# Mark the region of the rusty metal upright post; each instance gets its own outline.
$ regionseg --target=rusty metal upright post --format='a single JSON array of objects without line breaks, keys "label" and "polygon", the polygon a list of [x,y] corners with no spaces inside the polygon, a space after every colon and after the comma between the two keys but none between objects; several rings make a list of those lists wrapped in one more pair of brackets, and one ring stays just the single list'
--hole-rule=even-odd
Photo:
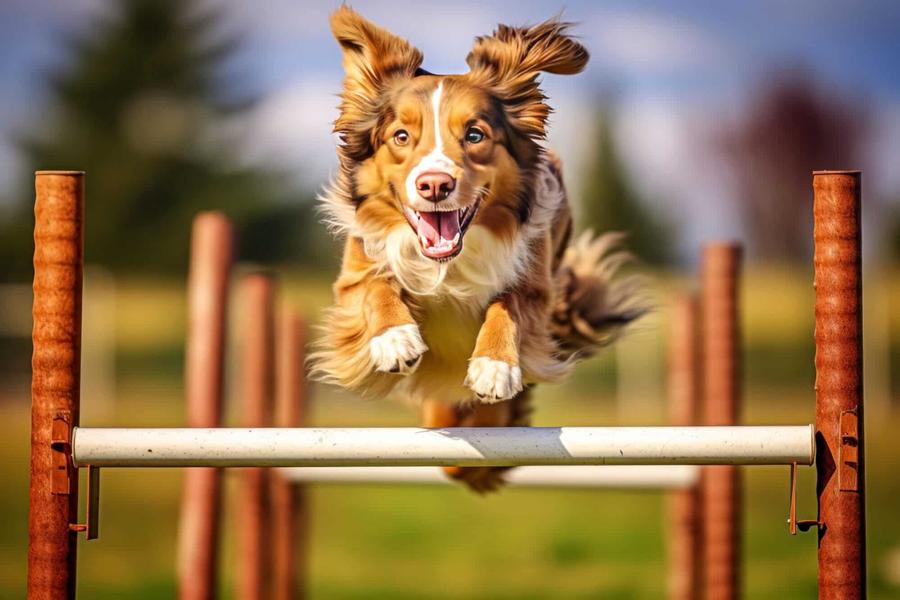
[{"label": "rusty metal upright post", "polygon": [[77,533],[71,526],[77,523],[78,495],[78,473],[71,461],[71,429],[79,424],[83,253],[84,174],[79,172],[44,171],[35,173],[35,221],[34,238],[32,402],[28,568],[28,598],[32,600],[75,598]]},{"label": "rusty metal upright post", "polygon": [[[274,317],[273,313],[275,286],[273,279],[265,274],[255,273],[246,276],[242,281],[241,310],[243,318],[242,365],[242,426],[256,428],[271,426],[274,382]],[[261,600],[268,597],[271,569],[269,535],[268,470],[256,467],[243,469],[241,473],[238,510],[237,595],[238,600]]]},{"label": "rusty metal upright post", "polygon": [[[698,421],[700,386],[699,310],[696,297],[691,294],[681,294],[673,301],[669,339],[668,388],[670,424],[674,426],[685,426],[696,425]],[[701,548],[700,511],[700,491],[697,485],[687,489],[671,490],[668,495],[669,544],[668,549],[668,597],[672,600],[696,600],[699,596]]]},{"label": "rusty metal upright post", "polygon": [[[223,383],[229,277],[233,254],[233,235],[231,223],[220,212],[200,213],[193,221],[188,289],[188,324],[185,372],[187,423],[190,427],[218,427],[222,426]],[[185,470],[178,536],[178,595],[183,600],[204,600],[216,597],[217,581],[217,567],[221,506],[222,472],[216,468],[194,468]]]},{"label": "rusty metal upright post", "polygon": [[[741,253],[741,245],[731,242],[709,244],[704,248],[702,270],[703,387],[704,405],[704,421],[706,425],[732,426],[737,424],[740,408],[741,383],[740,366],[740,339],[738,315],[738,301]],[[736,466],[711,466],[705,468],[702,476],[704,598],[708,600],[732,600],[740,597],[741,499],[740,474]]]},{"label": "rusty metal upright post", "polygon": [[[271,485],[273,569],[273,599],[278,600],[291,600],[306,596],[305,568],[306,564],[306,548],[308,541],[306,486],[288,480],[276,472],[272,473]],[[277,334],[275,424],[279,427],[302,427],[304,418],[306,397],[306,387],[304,367],[304,324],[295,312],[286,310],[282,313]]]},{"label": "rusty metal upright post", "polygon": [[826,600],[858,600],[866,597],[864,430],[863,397],[861,231],[861,175],[858,171],[814,172],[813,179],[814,198],[815,284],[816,449],[819,538],[818,561],[819,598]]}]

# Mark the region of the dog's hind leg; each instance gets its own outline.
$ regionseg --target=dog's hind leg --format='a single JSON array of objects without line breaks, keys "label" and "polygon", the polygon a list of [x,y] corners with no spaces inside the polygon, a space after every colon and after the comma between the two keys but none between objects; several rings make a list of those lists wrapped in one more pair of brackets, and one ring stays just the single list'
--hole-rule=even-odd
[{"label": "dog's hind leg", "polygon": [[[530,425],[531,401],[530,388],[526,388],[512,399],[491,404],[470,404],[453,406],[438,402],[424,402],[423,407],[423,423],[425,427],[521,427]],[[481,494],[498,490],[504,483],[504,474],[511,467],[443,467],[444,472],[451,478],[461,482],[474,491]]]}]

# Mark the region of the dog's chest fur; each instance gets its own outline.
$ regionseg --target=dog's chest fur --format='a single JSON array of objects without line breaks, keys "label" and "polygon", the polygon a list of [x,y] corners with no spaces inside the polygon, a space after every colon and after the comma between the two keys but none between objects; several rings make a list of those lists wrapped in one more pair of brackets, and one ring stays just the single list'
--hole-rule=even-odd
[{"label": "dog's chest fur", "polygon": [[471,393],[463,384],[471,355],[489,303],[498,295],[517,281],[527,263],[527,242],[520,238],[507,245],[484,229],[476,226],[470,231],[462,254],[452,262],[442,282],[432,294],[412,296],[413,313],[428,348],[418,369],[398,386],[397,391],[412,401],[434,400],[456,402],[469,397]]}]

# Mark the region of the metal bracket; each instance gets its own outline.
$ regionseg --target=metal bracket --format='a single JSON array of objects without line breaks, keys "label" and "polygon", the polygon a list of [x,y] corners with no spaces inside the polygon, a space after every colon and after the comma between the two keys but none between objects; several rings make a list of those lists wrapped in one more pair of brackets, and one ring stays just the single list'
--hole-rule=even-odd
[{"label": "metal bracket", "polygon": [[839,421],[838,474],[838,487],[839,491],[857,492],[859,489],[858,485],[859,453],[859,427],[858,408],[841,411]]},{"label": "metal bracket", "polygon": [[99,516],[100,494],[100,467],[88,466],[88,477],[87,482],[88,490],[86,506],[86,522],[83,524],[69,524],[70,530],[77,532],[85,532],[87,540],[97,539],[99,535]]},{"label": "metal bracket", "polygon": [[71,463],[70,459],[71,445],[72,415],[70,411],[60,411],[54,415],[51,427],[51,439],[50,446],[52,453],[52,493],[59,495],[68,495],[70,488],[70,473]]},{"label": "metal bracket", "polygon": [[[72,464],[71,457],[72,419],[71,411],[60,411],[53,416],[50,447],[52,452],[52,493],[59,495],[70,495],[70,473],[74,471],[76,478],[78,471]],[[76,532],[85,532],[88,540],[97,539],[99,531],[99,515],[100,471],[99,467],[88,466],[88,490],[86,512],[86,522],[82,524],[69,524],[69,530]]]},{"label": "metal bracket", "polygon": [[814,527],[819,527],[819,520],[802,520],[798,521],[796,515],[797,478],[798,464],[794,461],[790,467],[790,503],[788,524],[791,535],[796,535],[798,530],[805,532]]}]

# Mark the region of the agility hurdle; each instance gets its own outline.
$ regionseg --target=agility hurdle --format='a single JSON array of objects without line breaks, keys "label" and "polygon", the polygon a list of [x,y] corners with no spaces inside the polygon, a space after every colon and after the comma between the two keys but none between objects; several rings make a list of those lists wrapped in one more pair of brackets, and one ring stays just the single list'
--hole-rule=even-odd
[{"label": "agility hurdle", "polygon": [[[324,459],[311,451],[322,446],[298,447],[290,437],[303,435],[303,429],[285,430],[273,440],[258,430],[218,430],[203,439],[213,445],[238,438],[252,445],[222,454],[186,449],[187,458],[178,453],[197,431],[180,430],[167,434],[154,430],[76,429],[78,425],[83,205],[83,173],[43,172],[36,177],[35,276],[32,440],[29,527],[29,598],[74,598],[76,533],[87,530],[90,538],[96,502],[88,508],[88,524],[77,523],[77,466],[89,467],[89,499],[99,493],[99,459],[104,466],[160,464],[151,453],[184,466],[240,464],[254,466],[321,464],[361,465],[368,464],[436,465],[453,464],[491,466],[529,464],[787,464],[810,464],[817,459],[819,518],[802,526],[819,526],[819,598],[861,598],[865,596],[863,416],[862,411],[861,310],[859,172],[815,173],[816,366],[817,370],[815,449],[810,442],[810,427],[741,428],[645,428],[550,428],[489,434],[484,431],[411,429],[397,434],[415,443],[404,449],[374,430],[361,430],[379,445],[362,459],[334,446]],[[149,453],[136,446],[104,450],[102,442],[137,436],[155,441]],[[337,442],[351,441],[339,430],[317,430]],[[659,445],[658,434],[670,436],[678,451]],[[809,452],[798,452],[801,431]],[[758,447],[765,433],[774,446]],[[603,435],[616,436],[619,447]],[[698,449],[696,440],[711,444]],[[90,455],[95,462],[80,462]]]},{"label": "agility hurdle", "polygon": [[[285,468],[269,473],[269,499],[264,498],[265,488],[252,494],[254,502],[241,501],[237,524],[240,532],[237,572],[239,598],[251,598],[265,593],[267,587],[275,598],[294,598],[305,586],[308,509],[304,501],[305,483],[454,485],[444,474],[435,467],[375,467],[305,467]],[[645,466],[523,466],[506,474],[508,484],[515,487],[552,487],[558,489],[664,490],[684,501],[671,516],[669,574],[672,600],[692,599],[699,584],[699,498],[697,490],[700,469],[694,465]],[[246,380],[258,382],[253,388],[272,387],[258,383],[276,373],[275,420],[264,425],[302,427],[302,415],[307,409],[305,378],[302,359],[303,333],[295,314],[286,310],[277,324],[278,340],[276,351],[260,343],[259,331],[269,330],[272,319],[271,302],[252,298],[246,292],[237,295],[247,302],[238,308],[252,341],[244,343],[240,364],[244,366]],[[695,425],[698,391],[698,348],[696,302],[672,317],[670,405],[677,425]],[[221,271],[220,248],[234,243],[226,230],[214,226],[221,216],[203,213],[195,218],[194,235],[210,247],[203,249],[192,243],[190,282],[200,279],[192,274]],[[188,557],[179,557],[179,573],[196,573],[195,577],[179,581],[179,598],[208,598],[201,590],[216,590],[215,572],[208,569],[194,569]],[[199,535],[192,523],[209,521],[208,508],[206,513],[195,515],[182,513],[182,543],[210,546],[196,555],[216,557],[215,540]],[[257,390],[244,397],[244,425],[260,422],[260,416],[267,413],[272,394]],[[190,301],[189,323],[205,321],[204,306],[224,306],[230,298],[225,290],[216,288],[217,297],[209,299],[210,290],[198,290],[203,302]],[[244,277],[241,287],[274,287],[274,282],[263,282],[261,276],[253,274]],[[210,343],[211,336],[200,335],[187,341],[188,348]],[[219,338],[220,347],[207,350],[207,355],[222,357],[225,342]],[[254,480],[241,475],[241,485],[257,488]],[[248,412],[246,405],[248,396],[259,405]],[[270,566],[258,558],[265,552],[271,556]],[[188,394],[189,401],[212,398]],[[195,286],[188,286],[191,296],[199,293]],[[241,490],[242,501],[249,492]],[[189,336],[197,331],[190,325]],[[200,577],[210,578],[203,582],[196,581]]]},{"label": "agility hurdle", "polygon": [[[444,473],[433,467],[304,467],[286,468],[270,473],[269,503],[258,493],[249,513],[242,502],[238,523],[242,539],[237,568],[239,598],[254,598],[270,589],[274,598],[293,598],[305,588],[306,570],[308,508],[304,500],[306,483],[358,484],[363,483],[431,485],[454,485]],[[548,487],[563,489],[667,490],[672,497],[669,539],[669,587],[671,600],[692,600],[700,588],[700,544],[699,467],[691,465],[647,466],[604,466],[520,467],[506,474],[507,484],[516,487]],[[251,367],[254,374],[250,379],[259,380],[258,374],[271,372],[273,357],[277,384],[274,426],[303,426],[302,414],[308,409],[301,354],[303,335],[296,316],[288,310],[276,327],[279,339],[274,357],[269,348],[260,348],[257,335],[244,349],[240,364]],[[697,303],[688,298],[689,302],[676,302],[671,328],[669,401],[674,425],[695,425],[699,390]],[[238,309],[248,322],[267,323],[272,319],[270,302],[251,301]],[[197,589],[215,589],[215,578],[200,584],[195,579],[179,587],[180,598],[205,598]],[[203,213],[195,220],[195,231],[215,250],[230,240],[213,241],[197,229],[211,218]],[[199,266],[192,256],[191,266],[202,272],[218,267],[211,250],[199,253],[212,264]],[[263,405],[272,399],[265,394],[253,393],[254,401],[261,405],[251,412],[255,415],[268,412]],[[257,558],[264,551],[271,555],[271,569]],[[224,305],[229,298],[223,291],[211,305]],[[210,540],[194,534],[195,544],[210,544]],[[179,563],[179,572],[189,572],[189,565]],[[202,554],[215,557],[216,548],[210,548]],[[249,276],[242,285],[247,285],[260,277]],[[203,319],[203,313],[188,317],[191,321]],[[189,531],[192,517],[183,515]],[[211,576],[210,572],[201,570],[198,576]],[[223,347],[209,354],[222,355]],[[266,515],[267,519],[256,519],[257,514]],[[191,302],[193,312],[199,303]],[[266,548],[267,534],[272,539]]]},{"label": "agility hurdle", "polygon": [[812,425],[795,426],[678,427],[546,427],[466,428],[247,428],[74,428],[72,442],[74,467],[293,467],[433,466],[502,467],[537,465],[812,465],[815,453]]}]

